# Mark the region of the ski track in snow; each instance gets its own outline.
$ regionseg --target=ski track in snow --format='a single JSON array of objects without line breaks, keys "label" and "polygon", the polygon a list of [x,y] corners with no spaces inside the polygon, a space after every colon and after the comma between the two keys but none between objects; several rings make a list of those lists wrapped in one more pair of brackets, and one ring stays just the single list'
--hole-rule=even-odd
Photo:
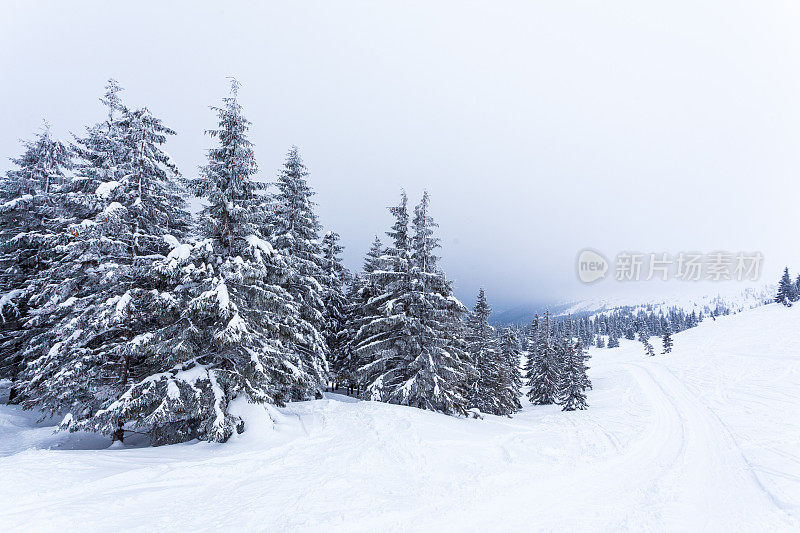
[{"label": "ski track in snow", "polygon": [[711,321],[674,336],[675,352],[647,359],[639,343],[626,341],[617,350],[592,349],[590,410],[563,414],[556,406],[529,406],[512,418],[459,419],[403,407],[355,400],[331,393],[325,400],[295,403],[278,410],[239,402],[234,406],[247,421],[247,432],[225,444],[190,443],[166,447],[106,449],[109,439],[96,435],[52,433],[52,426],[35,424],[35,415],[0,406],[0,523],[3,531],[212,530],[228,529],[272,531],[484,531],[488,530],[599,531],[800,531],[800,306],[789,309],[771,305]]}]

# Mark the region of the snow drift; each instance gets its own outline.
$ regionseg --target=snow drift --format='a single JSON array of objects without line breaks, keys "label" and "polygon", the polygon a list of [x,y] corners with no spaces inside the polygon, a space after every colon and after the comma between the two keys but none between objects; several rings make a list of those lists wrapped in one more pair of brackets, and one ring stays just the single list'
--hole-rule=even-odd
[{"label": "snow drift", "polygon": [[640,343],[623,340],[618,349],[592,349],[590,410],[563,413],[555,406],[529,406],[512,418],[460,419],[406,407],[359,401],[332,393],[320,401],[300,402],[278,409],[239,402],[232,408],[247,422],[247,431],[224,444],[190,443],[154,448],[106,448],[110,441],[96,435],[52,433],[52,427],[34,424],[35,415],[0,406],[0,523],[6,531],[54,530],[217,530],[226,528],[279,531],[476,530],[793,530],[800,525],[800,309],[771,305],[710,321],[676,335],[674,353],[646,359]]}]

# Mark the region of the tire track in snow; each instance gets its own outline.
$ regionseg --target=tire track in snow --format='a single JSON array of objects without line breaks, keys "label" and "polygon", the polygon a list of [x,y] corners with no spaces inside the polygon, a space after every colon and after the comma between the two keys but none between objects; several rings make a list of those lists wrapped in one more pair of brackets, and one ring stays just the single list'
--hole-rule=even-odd
[{"label": "tire track in snow", "polygon": [[640,382],[654,407],[660,409],[667,405],[671,407],[680,432],[680,448],[676,455],[654,480],[652,488],[655,493],[668,492],[679,495],[689,495],[682,506],[694,507],[708,516],[708,527],[720,527],[722,519],[733,530],[739,529],[755,517],[762,517],[756,522],[763,528],[778,530],[800,526],[781,504],[761,483],[730,431],[714,413],[697,397],[691,393],[667,367],[657,363],[632,363],[625,365]]}]

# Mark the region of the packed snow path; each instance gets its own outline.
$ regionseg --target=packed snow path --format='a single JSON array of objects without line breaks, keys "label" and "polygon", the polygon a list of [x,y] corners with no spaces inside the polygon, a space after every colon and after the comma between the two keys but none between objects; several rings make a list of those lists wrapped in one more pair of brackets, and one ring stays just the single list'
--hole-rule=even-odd
[{"label": "packed snow path", "polygon": [[0,408],[0,523],[4,530],[216,530],[224,528],[278,531],[471,530],[667,530],[786,531],[800,528],[800,307],[786,309],[773,305],[712,321],[675,336],[675,352],[646,359],[639,343],[626,341],[617,349],[592,351],[590,411],[563,413],[556,407],[528,406],[513,418],[457,419],[418,410],[330,395],[326,400],[297,403],[276,411],[246,404],[236,405],[248,422],[248,432],[223,445],[195,443],[157,448],[106,449],[109,440],[91,435],[53,435],[50,427],[34,427],[32,416],[9,407]]}]

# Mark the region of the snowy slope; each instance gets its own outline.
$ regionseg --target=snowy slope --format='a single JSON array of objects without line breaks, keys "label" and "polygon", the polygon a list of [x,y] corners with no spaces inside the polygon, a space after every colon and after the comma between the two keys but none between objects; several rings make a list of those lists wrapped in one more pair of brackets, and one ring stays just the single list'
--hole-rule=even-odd
[{"label": "snowy slope", "polygon": [[536,314],[542,315],[547,309],[553,316],[566,316],[581,317],[613,312],[618,309],[627,309],[634,313],[638,310],[662,311],[666,312],[672,308],[682,309],[689,314],[693,311],[707,315],[717,309],[726,309],[734,313],[757,307],[773,301],[777,288],[775,284],[742,288],[737,285],[721,287],[716,290],[710,290],[707,284],[690,293],[644,296],[640,294],[624,294],[612,296],[602,296],[544,304],[526,305],[500,311],[492,315],[491,323],[497,325],[528,325]]},{"label": "snowy slope", "polygon": [[727,309],[734,313],[760,306],[772,301],[777,290],[777,286],[773,284],[768,284],[761,287],[750,287],[742,289],[728,287],[724,290],[694,295],[675,295],[644,298],[634,295],[594,298],[560,304],[557,308],[557,315],[593,315],[625,307],[635,309],[649,309],[657,312],[661,310],[666,311],[672,308],[682,309],[688,313],[695,311],[706,314],[714,310],[718,307]]},{"label": "snowy slope", "polygon": [[243,404],[236,406],[248,422],[248,431],[225,445],[198,443],[152,448],[73,450],[41,448],[54,446],[98,448],[96,436],[52,435],[48,428],[31,428],[31,416],[8,406],[0,408],[0,493],[0,524],[8,531],[64,529],[85,531],[218,529],[332,531],[419,530],[453,531],[516,530],[670,530],[781,531],[800,530],[800,306],[790,309],[771,305],[710,321],[675,336],[675,352],[646,360],[638,343],[624,341],[620,349],[592,351],[590,411],[563,413],[556,408],[529,406],[512,419],[487,416],[485,420],[457,419],[419,410],[329,395],[325,400],[292,404],[281,410]]}]

